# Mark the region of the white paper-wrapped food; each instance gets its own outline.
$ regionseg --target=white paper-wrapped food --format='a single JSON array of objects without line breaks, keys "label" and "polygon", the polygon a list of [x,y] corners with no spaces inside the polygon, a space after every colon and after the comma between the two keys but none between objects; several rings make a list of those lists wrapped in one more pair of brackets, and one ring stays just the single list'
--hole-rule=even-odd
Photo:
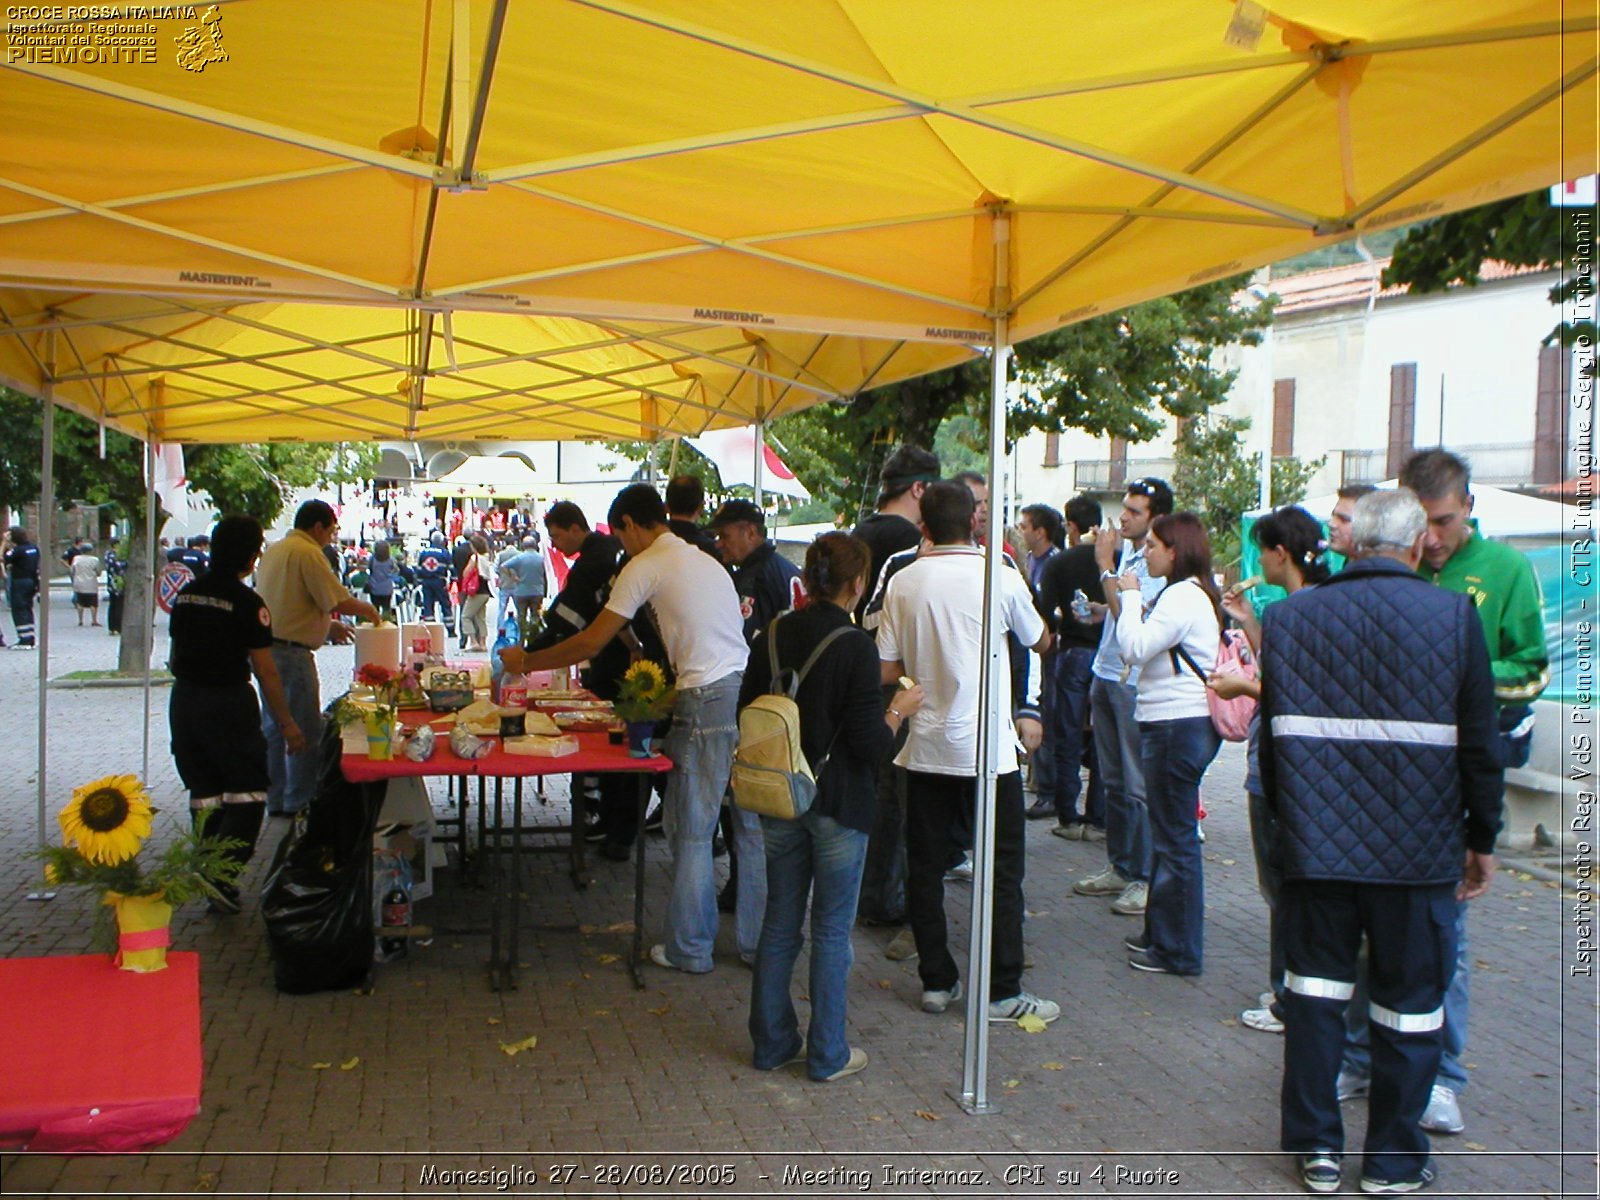
[{"label": "white paper-wrapped food", "polygon": [[512,754],[541,757],[560,757],[578,753],[580,746],[579,741],[575,736],[568,734],[553,737],[532,735],[521,737],[506,738],[503,743],[505,750]]}]

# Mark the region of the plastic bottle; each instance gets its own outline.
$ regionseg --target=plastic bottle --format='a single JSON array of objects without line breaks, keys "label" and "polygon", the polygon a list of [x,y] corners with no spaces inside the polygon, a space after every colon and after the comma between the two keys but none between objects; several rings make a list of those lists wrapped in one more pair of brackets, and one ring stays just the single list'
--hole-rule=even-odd
[{"label": "plastic bottle", "polygon": [[1090,603],[1086,594],[1080,587],[1074,592],[1070,607],[1072,615],[1079,623],[1087,623],[1091,616]]},{"label": "plastic bottle", "polygon": [[[381,906],[381,923],[384,930],[408,929],[411,924],[411,897],[402,880],[399,872],[395,870],[392,874],[392,885],[384,895]],[[383,961],[389,961],[406,955],[410,940],[402,934],[401,936],[384,936],[380,938],[380,956]]]}]

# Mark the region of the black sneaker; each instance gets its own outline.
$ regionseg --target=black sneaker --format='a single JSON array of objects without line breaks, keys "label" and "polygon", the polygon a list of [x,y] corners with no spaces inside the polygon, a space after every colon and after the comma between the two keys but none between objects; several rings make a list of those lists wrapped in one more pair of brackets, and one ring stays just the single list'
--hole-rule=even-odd
[{"label": "black sneaker", "polygon": [[1056,817],[1056,810],[1053,798],[1042,796],[1026,809],[1026,817],[1031,820]]},{"label": "black sneaker", "polygon": [[1143,932],[1139,934],[1130,936],[1124,939],[1124,946],[1131,952],[1142,954],[1149,950],[1149,944]]},{"label": "black sneaker", "polygon": [[646,817],[644,823],[645,831],[658,832],[662,830],[664,817],[662,801],[656,800]]},{"label": "black sneaker", "polygon": [[719,912],[731,914],[737,912],[737,887],[730,882],[722,888],[717,897],[717,907]]},{"label": "black sneaker", "polygon": [[1300,1179],[1308,1191],[1319,1193],[1331,1193],[1339,1190],[1341,1179],[1341,1156],[1331,1151],[1315,1151],[1308,1154],[1298,1155],[1296,1160]]},{"label": "black sneaker", "polygon": [[217,915],[235,915],[241,911],[242,905],[238,889],[229,885],[218,885],[218,894],[210,899],[208,903],[208,911]]},{"label": "black sneaker", "polygon": [[602,841],[597,848],[596,852],[600,857],[619,862],[628,862],[632,857],[632,849],[630,845],[608,839]]}]

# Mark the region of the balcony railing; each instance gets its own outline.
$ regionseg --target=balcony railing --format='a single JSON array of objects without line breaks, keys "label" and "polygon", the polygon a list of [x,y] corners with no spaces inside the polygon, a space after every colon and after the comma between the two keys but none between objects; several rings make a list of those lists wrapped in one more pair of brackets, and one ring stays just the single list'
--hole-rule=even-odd
[{"label": "balcony railing", "polygon": [[[1558,480],[1534,480],[1535,442],[1467,445],[1452,445],[1447,448],[1469,461],[1473,481],[1496,486],[1521,487]],[[1377,484],[1387,478],[1387,451],[1379,449],[1347,449],[1342,451],[1341,484]],[[1576,474],[1576,451],[1570,446],[1564,458],[1564,478]]]},{"label": "balcony railing", "polygon": [[1089,460],[1075,460],[1074,465],[1074,491],[1120,493],[1128,481],[1144,477],[1155,477],[1171,482],[1175,464],[1172,458],[1114,460],[1109,459]]}]

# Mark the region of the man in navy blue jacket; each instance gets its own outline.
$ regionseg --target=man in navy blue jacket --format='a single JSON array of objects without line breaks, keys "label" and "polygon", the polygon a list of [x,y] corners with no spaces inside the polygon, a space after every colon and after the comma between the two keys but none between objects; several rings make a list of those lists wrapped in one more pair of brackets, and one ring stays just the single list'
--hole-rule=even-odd
[{"label": "man in navy blue jacket", "polygon": [[1260,758],[1267,799],[1277,812],[1284,881],[1279,910],[1285,937],[1285,1066],[1282,1097],[1282,1148],[1297,1155],[1301,1180],[1311,1192],[1338,1191],[1343,1137],[1336,1085],[1361,936],[1368,938],[1373,1071],[1361,1188],[1375,1194],[1415,1192],[1436,1177],[1420,1124],[1442,1049],[1443,997],[1456,961],[1456,902],[1483,895],[1494,872],[1503,788],[1492,680],[1482,626],[1470,598],[1434,587],[1417,575],[1428,517],[1412,491],[1399,489],[1364,495],[1356,506],[1353,531],[1358,560],[1330,581],[1268,609],[1263,620]]}]

